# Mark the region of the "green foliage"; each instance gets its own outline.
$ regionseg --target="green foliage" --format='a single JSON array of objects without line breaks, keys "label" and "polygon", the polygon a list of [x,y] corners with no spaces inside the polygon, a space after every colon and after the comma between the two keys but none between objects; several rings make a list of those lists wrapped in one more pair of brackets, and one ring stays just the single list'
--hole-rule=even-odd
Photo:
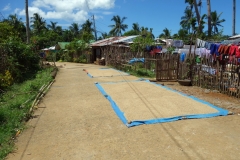
[{"label": "green foliage", "polygon": [[0,74],[0,90],[1,88],[4,89],[12,85],[13,83],[13,78],[11,74],[7,69],[4,74]]},{"label": "green foliage", "polygon": [[13,26],[6,22],[0,22],[0,34],[1,32],[0,37],[0,43],[3,43],[6,39],[6,37],[11,37],[17,34],[16,33],[14,30]]},{"label": "green foliage", "polygon": [[138,37],[133,40],[133,45],[132,43],[130,47],[131,51],[136,52],[143,52],[146,48],[146,46],[150,46],[154,44],[154,42],[150,35],[146,36],[148,37],[140,36]]},{"label": "green foliage", "polygon": [[170,45],[167,49],[168,53],[172,53],[175,49],[175,47],[171,46]]},{"label": "green foliage", "polygon": [[135,69],[131,69],[127,68],[129,69],[124,69],[122,70],[132,75],[139,77],[154,78],[155,76],[155,72],[153,71],[148,70],[144,68],[136,68],[136,71]]},{"label": "green foliage", "polygon": [[133,30],[131,30],[126,32],[122,35],[125,36],[138,35],[139,35],[139,31]]},{"label": "green foliage", "polygon": [[121,18],[119,15],[115,15],[117,16],[112,16],[114,17],[110,20],[113,21],[114,21],[115,24],[111,25],[108,26],[112,28],[109,33],[114,36],[120,36],[122,35],[122,31],[126,31],[124,30],[128,28],[128,25],[123,23],[125,22],[124,21],[128,18],[126,17]]},{"label": "green foliage", "polygon": [[8,68],[7,68],[10,72],[15,82],[18,82],[24,80],[24,78],[28,73],[35,72],[39,69],[39,56],[33,52],[33,48],[31,45],[27,45],[24,43],[23,43],[18,39],[14,37],[9,37],[1,47],[3,48],[3,52],[7,55],[7,60]]},{"label": "green foliage", "polygon": [[24,128],[24,121],[28,119],[30,115],[28,113],[34,98],[35,98],[38,93],[38,91],[41,87],[44,84],[48,84],[52,79],[51,74],[52,68],[48,68],[38,72],[34,79],[23,82],[25,83],[19,84],[14,84],[14,85],[10,87],[8,91],[1,94],[0,95],[0,135],[0,159],[4,159],[9,152],[13,151],[14,147],[14,143],[13,138],[15,138],[15,136],[18,130],[23,130]]},{"label": "green foliage", "polygon": [[[62,61],[71,62],[81,63],[85,63],[87,62],[87,58],[85,54],[89,53],[88,52],[89,47],[87,42],[84,40],[80,40],[76,39],[73,41],[69,43],[71,44],[67,45],[66,46],[66,51],[62,54],[61,59]],[[90,39],[89,40],[90,42]]]}]

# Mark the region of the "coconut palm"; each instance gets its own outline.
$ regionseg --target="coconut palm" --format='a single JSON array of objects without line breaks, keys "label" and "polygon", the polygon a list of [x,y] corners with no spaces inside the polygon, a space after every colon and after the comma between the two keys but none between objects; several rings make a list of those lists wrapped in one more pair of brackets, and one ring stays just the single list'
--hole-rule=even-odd
[{"label": "coconut palm", "polygon": [[194,0],[185,0],[185,3],[188,3],[190,5],[186,8],[188,8],[192,11],[194,4]]},{"label": "coconut palm", "polygon": [[150,28],[150,32],[149,33],[151,38],[154,39],[155,39],[155,37],[153,33],[151,32],[153,32],[153,28]]},{"label": "coconut palm", "polygon": [[17,18],[19,17],[15,14],[13,15],[9,15],[8,19],[3,20],[9,23],[9,24],[13,26],[15,30],[19,30],[17,29],[22,28],[23,24],[22,19],[21,18]]},{"label": "coconut palm", "polygon": [[63,34],[63,30],[61,26],[57,26],[56,28],[56,32],[58,35],[62,35]]},{"label": "coconut palm", "polygon": [[220,24],[223,22],[225,22],[225,19],[220,19],[220,17],[222,13],[222,12],[218,15],[216,11],[212,12],[211,13],[212,24],[211,24],[213,28],[213,33],[216,34],[218,33],[218,28],[219,26],[224,27]]},{"label": "coconut palm", "polygon": [[84,31],[90,33],[94,31],[94,29],[92,27],[92,22],[88,20],[85,20],[87,21],[80,26],[82,27],[81,31]]},{"label": "coconut palm", "polygon": [[140,32],[140,28],[138,23],[133,23],[132,28],[134,31],[139,32]]},{"label": "coconut palm", "polygon": [[50,21],[50,24],[47,25],[48,29],[52,30],[52,31],[56,32],[57,26],[57,22],[54,22]]},{"label": "coconut palm", "polygon": [[163,33],[159,35],[159,38],[165,38],[166,39],[171,38],[171,33],[169,29],[168,28],[164,28],[166,29],[163,29]]},{"label": "coconut palm", "polygon": [[126,24],[124,24],[124,19],[125,21],[126,17],[121,18],[118,14],[117,16],[112,16],[114,17],[110,20],[115,22],[115,24],[111,25],[108,26],[112,28],[110,31],[110,34],[116,36],[120,36],[122,35],[122,31],[126,31],[124,30],[128,28],[128,25]]},{"label": "coconut palm", "polygon": [[34,13],[33,16],[32,18],[31,16],[31,22],[34,23],[30,26],[32,27],[34,32],[36,33],[40,33],[46,29],[46,22],[38,13]]},{"label": "coconut palm", "polygon": [[192,20],[193,14],[192,10],[188,7],[187,7],[184,12],[184,16],[181,17],[180,25],[183,26],[181,27],[188,30],[188,33],[190,33],[191,26],[190,23],[191,18]]},{"label": "coconut palm", "polygon": [[29,19],[28,6],[28,0],[25,0],[25,7],[26,21],[26,29],[27,43],[28,45],[30,42],[30,30]]},{"label": "coconut palm", "polygon": [[80,31],[79,28],[79,24],[77,23],[72,23],[70,27],[69,28],[72,33],[74,36],[75,37],[77,37],[78,36]]}]

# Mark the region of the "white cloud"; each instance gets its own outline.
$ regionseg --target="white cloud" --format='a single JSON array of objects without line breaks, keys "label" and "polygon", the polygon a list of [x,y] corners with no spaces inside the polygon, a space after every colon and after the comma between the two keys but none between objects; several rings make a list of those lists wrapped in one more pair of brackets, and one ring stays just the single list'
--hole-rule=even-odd
[{"label": "white cloud", "polygon": [[115,14],[113,13],[115,12],[111,12],[105,11],[106,12],[102,12],[102,14],[107,15]]},{"label": "white cloud", "polygon": [[6,5],[2,10],[2,11],[6,11],[11,9],[10,4]]},{"label": "white cloud", "polygon": [[16,8],[14,11],[15,14],[16,12],[16,14],[20,12],[22,10],[20,8]]},{"label": "white cloud", "polygon": [[[60,0],[34,0],[29,7],[29,15],[31,18],[34,13],[38,13],[39,15],[45,19],[57,19],[61,20],[79,22],[79,23],[83,22],[87,19],[89,18],[88,12],[93,12],[97,9],[106,10],[113,8],[115,5],[115,0]],[[23,16],[25,15],[25,11],[23,8],[21,11],[15,10],[17,12],[21,15]],[[111,12],[102,12],[102,14],[111,14]]]}]

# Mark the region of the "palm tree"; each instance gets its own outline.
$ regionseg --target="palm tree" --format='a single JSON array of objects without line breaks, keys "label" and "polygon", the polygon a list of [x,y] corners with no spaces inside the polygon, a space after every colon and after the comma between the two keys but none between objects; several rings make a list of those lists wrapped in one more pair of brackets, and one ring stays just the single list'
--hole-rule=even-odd
[{"label": "palm tree", "polygon": [[22,26],[23,24],[22,20],[21,22],[22,19],[17,17],[17,15],[15,14],[13,15],[9,15],[8,19],[4,20],[5,21],[6,21],[11,25],[13,26],[15,30]]},{"label": "palm tree", "polygon": [[63,34],[63,30],[61,26],[57,26],[56,29],[56,33],[58,33],[58,35],[62,35]]},{"label": "palm tree", "polygon": [[92,22],[88,20],[87,19],[85,23],[80,26],[82,27],[81,31],[84,31],[90,33],[94,31],[94,29],[92,27]]},{"label": "palm tree", "polygon": [[192,10],[188,7],[187,7],[184,12],[184,16],[181,17],[180,25],[183,26],[181,27],[188,30],[188,33],[190,33],[191,26],[190,23],[191,18],[192,20],[193,14]]},{"label": "palm tree", "polygon": [[133,23],[132,28],[134,31],[139,32],[140,32],[140,28],[138,23]]},{"label": "palm tree", "polygon": [[190,5],[186,8],[189,8],[191,11],[191,13],[194,5],[194,0],[185,0],[185,3],[188,3]]},{"label": "palm tree", "polygon": [[211,21],[211,7],[210,0],[207,0],[208,16],[207,14],[208,20],[208,36],[211,37],[212,28],[211,23],[212,19]]},{"label": "palm tree", "polygon": [[165,38],[166,39],[171,38],[171,33],[169,29],[167,28],[166,27],[163,31],[163,33],[159,35],[159,38]]},{"label": "palm tree", "polygon": [[120,18],[120,16],[118,15],[116,16],[112,16],[114,17],[110,20],[115,22],[115,24],[111,25],[108,26],[112,28],[110,31],[110,35],[111,34],[115,36],[120,36],[122,35],[122,31],[126,31],[124,30],[128,28],[128,25],[127,24],[123,24],[125,19],[126,19],[126,17]]},{"label": "palm tree", "polygon": [[50,21],[50,24],[47,25],[48,29],[52,30],[52,31],[56,32],[57,26],[57,22],[54,22]]},{"label": "palm tree", "polygon": [[72,33],[74,36],[75,37],[77,37],[79,34],[79,24],[77,23],[72,23],[70,27],[69,28]]},{"label": "palm tree", "polygon": [[107,38],[108,36],[109,35],[105,32],[103,33],[101,33],[103,39]]},{"label": "palm tree", "polygon": [[74,38],[72,37],[74,37],[72,32],[69,30],[64,30],[63,33],[62,38],[63,36],[63,41],[67,42],[71,42]]},{"label": "palm tree", "polygon": [[213,28],[213,32],[214,34],[218,33],[218,26],[224,27],[220,24],[223,22],[225,22],[225,19],[220,19],[220,17],[222,13],[222,12],[218,15],[216,11],[212,12],[211,13],[212,24],[211,24]]},{"label": "palm tree", "polygon": [[34,32],[39,33],[40,33],[44,30],[46,29],[46,22],[38,13],[34,13],[33,17],[31,17],[32,20],[30,21],[34,24],[31,25],[34,31]]},{"label": "palm tree", "polygon": [[26,29],[27,43],[28,45],[30,42],[30,32],[29,19],[28,6],[28,0],[25,0],[25,7],[26,21]]},{"label": "palm tree", "polygon": [[150,32],[149,33],[151,38],[154,39],[155,39],[155,37],[153,33],[152,34],[153,28],[150,28]]},{"label": "palm tree", "polygon": [[236,18],[236,0],[233,0],[233,20],[232,33],[233,37],[236,33],[235,32]]}]

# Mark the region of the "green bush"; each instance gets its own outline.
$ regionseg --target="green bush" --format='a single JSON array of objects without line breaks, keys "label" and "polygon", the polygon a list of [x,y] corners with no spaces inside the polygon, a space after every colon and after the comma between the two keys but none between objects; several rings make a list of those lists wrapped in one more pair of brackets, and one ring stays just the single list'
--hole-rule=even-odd
[{"label": "green bush", "polygon": [[[27,45],[24,43],[13,37],[9,37],[5,42],[6,43],[2,43],[0,47],[1,47],[4,53],[7,57],[6,60],[7,60],[4,72],[7,70],[9,71],[15,83],[16,82],[21,82],[26,79],[28,73],[36,73],[39,69],[39,64],[40,58],[38,54],[34,53],[33,48],[33,46],[29,45]],[[0,74],[4,75],[3,70],[2,70]]]},{"label": "green bush", "polygon": [[34,78],[23,82],[24,83],[14,84],[9,87],[8,91],[4,92],[5,93],[0,94],[0,106],[1,104],[0,111],[0,159],[4,159],[8,153],[10,153],[14,148],[14,143],[13,139],[15,136],[18,130],[23,130],[25,126],[24,125],[24,121],[28,120],[30,118],[29,111],[29,110],[34,99],[38,93],[39,90],[43,84],[47,84],[52,80],[51,73],[53,69],[54,68],[45,68],[47,69],[39,70]]}]

